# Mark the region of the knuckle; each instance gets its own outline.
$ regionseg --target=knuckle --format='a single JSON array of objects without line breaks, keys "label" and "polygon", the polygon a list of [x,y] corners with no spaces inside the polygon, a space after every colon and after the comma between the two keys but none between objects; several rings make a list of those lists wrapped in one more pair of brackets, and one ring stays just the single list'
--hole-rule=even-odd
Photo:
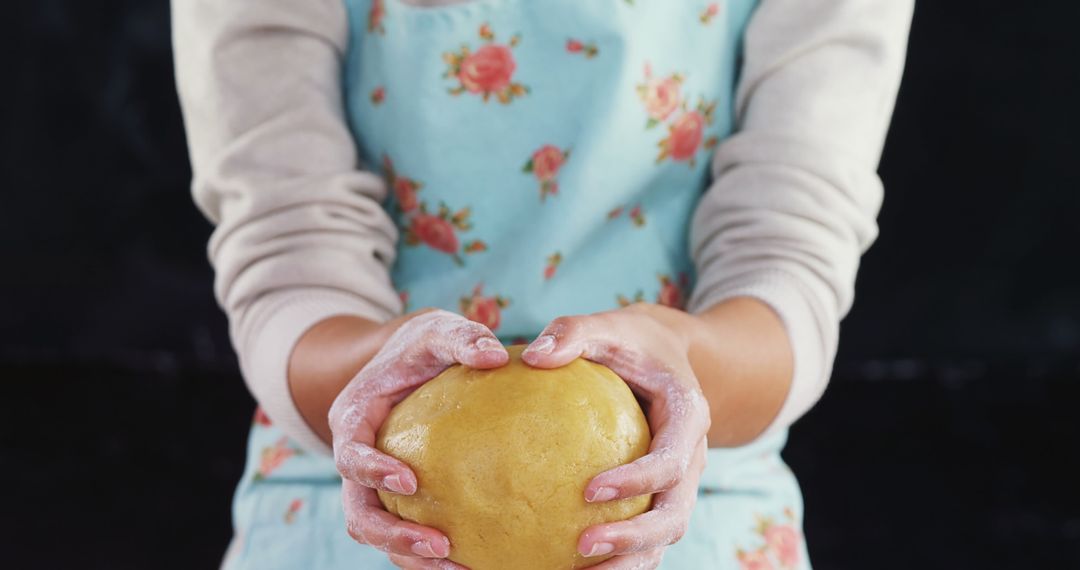
[{"label": "knuckle", "polygon": [[380,467],[377,453],[371,448],[362,444],[353,443],[342,446],[335,453],[335,465],[339,473],[351,480],[359,478],[368,478],[371,470]]},{"label": "knuckle", "polygon": [[459,319],[461,316],[445,309],[435,308],[421,315],[429,322],[431,322],[446,319]]},{"label": "knuckle", "polygon": [[348,516],[346,522],[346,529],[349,536],[355,541],[362,544],[369,544],[369,543],[360,523],[355,516]]},{"label": "knuckle", "polygon": [[336,469],[340,475],[347,477],[351,472],[351,464],[339,455],[335,456],[335,465]]},{"label": "knuckle", "polygon": [[666,490],[671,488],[683,479],[689,465],[689,455],[682,453],[678,448],[669,448],[659,452],[650,473],[646,472],[646,476],[658,490]]},{"label": "knuckle", "polygon": [[428,341],[442,337],[447,329],[455,326],[460,322],[466,320],[462,316],[443,309],[434,309],[414,319],[410,322],[416,330],[415,334],[418,336],[421,341]]},{"label": "knuckle", "polygon": [[441,309],[433,309],[419,312],[405,322],[399,328],[395,336],[407,335],[411,335],[430,328],[433,323],[439,321],[444,311]]},{"label": "knuckle", "polygon": [[648,492],[658,485],[666,487],[666,479],[671,477],[662,475],[658,477],[647,470],[641,469],[636,472],[628,481],[630,489],[637,494]]},{"label": "knuckle", "polygon": [[559,336],[563,336],[571,334],[579,330],[583,325],[584,317],[576,315],[571,315],[567,316],[561,316],[554,319],[550,323],[546,332]]},{"label": "knuckle", "polygon": [[700,400],[700,404],[697,405],[698,410],[697,411],[704,431],[706,432],[712,427],[712,419],[710,411],[704,396],[700,394],[700,390],[698,390],[698,396],[697,400]]},{"label": "knuckle", "polygon": [[681,481],[685,479],[690,470],[692,462],[692,455],[689,455],[682,458],[675,467],[668,483],[668,488],[673,487]]},{"label": "knuckle", "polygon": [[352,478],[356,466],[356,462],[353,458],[349,457],[347,453],[341,452],[337,452],[335,455],[335,467],[339,474],[346,478]]},{"label": "knuckle", "polygon": [[669,541],[665,544],[669,545],[673,544],[683,539],[688,531],[689,521],[679,521],[675,527]]},{"label": "knuckle", "polygon": [[489,335],[490,331],[488,327],[478,322],[467,319],[462,317],[459,323],[455,323],[455,332],[460,336],[461,340],[471,340],[476,337]]},{"label": "knuckle", "polygon": [[419,343],[423,345],[430,345],[438,343],[445,338],[444,328],[428,327],[421,332],[418,338]]},{"label": "knuckle", "polygon": [[708,415],[708,404],[701,388],[696,382],[684,382],[679,384],[684,387],[686,404],[691,413],[702,415]]}]

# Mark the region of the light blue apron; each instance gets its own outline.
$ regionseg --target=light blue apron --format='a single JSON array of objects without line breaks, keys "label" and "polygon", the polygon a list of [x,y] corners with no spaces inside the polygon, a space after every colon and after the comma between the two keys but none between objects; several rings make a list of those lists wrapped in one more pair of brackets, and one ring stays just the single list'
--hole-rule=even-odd
[{"label": "light blue apron", "polygon": [[[707,183],[711,151],[733,128],[733,97],[742,35],[755,1],[569,0],[480,0],[424,8],[392,0],[347,0],[351,43],[343,69],[347,115],[366,167],[382,171],[392,192],[385,205],[402,232],[392,279],[409,309],[432,306],[459,312],[492,328],[505,343],[531,339],[555,316],[608,310],[640,299],[681,308],[695,280],[687,246],[690,215]],[[247,470],[233,503],[236,535],[224,565],[230,569],[393,569],[383,553],[353,542],[345,532],[339,481],[331,458],[305,454],[260,415],[250,436]],[[688,535],[667,551],[662,569],[809,569],[801,531],[802,502],[796,480],[778,456],[787,434],[781,433],[742,448],[711,451]]]}]

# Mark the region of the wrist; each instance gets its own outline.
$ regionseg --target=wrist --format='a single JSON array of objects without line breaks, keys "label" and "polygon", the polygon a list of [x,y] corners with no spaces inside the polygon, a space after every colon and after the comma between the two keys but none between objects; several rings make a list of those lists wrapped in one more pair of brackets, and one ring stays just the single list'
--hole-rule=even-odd
[{"label": "wrist", "polygon": [[710,445],[716,447],[733,447],[747,444],[761,435],[777,416],[790,389],[793,370],[793,355],[786,331],[778,315],[765,303],[750,297],[736,297],[718,303],[695,315],[696,327],[690,350],[691,365],[710,404],[713,420],[709,436]]},{"label": "wrist", "polygon": [[407,321],[431,309],[425,309],[406,314],[385,322],[379,322],[352,315],[341,315],[328,318],[317,323],[305,332],[294,347],[289,359],[287,376],[290,392],[294,402],[307,423],[326,443],[331,443],[331,432],[327,418],[330,407],[338,395],[382,347],[394,332]]}]

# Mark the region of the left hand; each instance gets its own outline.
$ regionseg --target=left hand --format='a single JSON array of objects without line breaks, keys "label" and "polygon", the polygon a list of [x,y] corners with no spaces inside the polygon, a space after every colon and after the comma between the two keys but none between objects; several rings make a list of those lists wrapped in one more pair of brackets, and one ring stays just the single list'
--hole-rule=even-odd
[{"label": "left hand", "polygon": [[[605,365],[618,374],[645,403],[646,413],[653,436],[648,454],[631,463],[603,472],[592,479],[585,488],[585,499],[592,503],[655,493],[651,510],[628,520],[589,527],[579,536],[578,551],[585,556],[617,555],[594,568],[600,570],[657,568],[666,547],[678,541],[685,533],[697,496],[698,483],[705,464],[706,436],[710,426],[709,408],[689,360],[690,341],[688,332],[669,325],[672,320],[656,318],[659,313],[675,309],[639,303],[620,309],[587,315],[561,317],[553,320],[521,355],[528,365],[543,368],[561,367],[580,357]],[[681,312],[683,318],[694,318]]]}]

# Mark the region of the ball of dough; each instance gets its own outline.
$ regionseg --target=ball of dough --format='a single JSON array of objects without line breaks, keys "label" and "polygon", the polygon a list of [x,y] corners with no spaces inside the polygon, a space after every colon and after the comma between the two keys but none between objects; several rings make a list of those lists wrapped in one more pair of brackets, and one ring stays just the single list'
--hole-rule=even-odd
[{"label": "ball of dough", "polygon": [[385,507],[402,518],[441,530],[451,539],[450,559],[474,570],[569,570],[598,564],[607,557],[582,558],[575,549],[581,532],[591,525],[630,518],[650,509],[649,495],[592,505],[584,500],[584,487],[596,474],[646,455],[651,440],[649,426],[636,399],[624,381],[606,367],[580,358],[562,368],[546,370],[529,367],[520,360],[521,345],[508,347],[511,359],[507,366],[485,371],[455,365],[419,388],[394,408],[377,436],[377,448],[407,463],[418,477],[418,491],[412,496],[378,493]]}]

